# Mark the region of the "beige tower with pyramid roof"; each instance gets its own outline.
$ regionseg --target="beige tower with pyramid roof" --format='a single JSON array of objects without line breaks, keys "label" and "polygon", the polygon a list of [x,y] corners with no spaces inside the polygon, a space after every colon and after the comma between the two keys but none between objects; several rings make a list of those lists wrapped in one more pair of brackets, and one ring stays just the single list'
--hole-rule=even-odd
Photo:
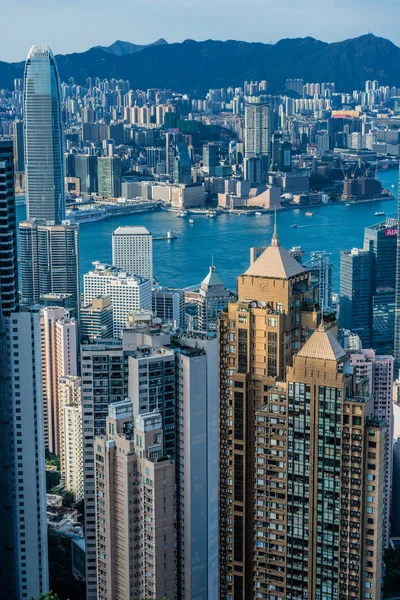
[{"label": "beige tower with pyramid roof", "polygon": [[[271,243],[238,280],[238,301],[228,305],[219,322],[220,347],[219,360],[219,421],[220,443],[219,472],[220,539],[220,598],[246,599],[254,596],[253,580],[255,567],[253,534],[256,517],[254,502],[254,481],[257,476],[255,449],[257,437],[255,422],[256,411],[264,407],[270,388],[275,387],[278,381],[284,381],[287,367],[291,365],[293,355],[298,352],[318,325],[320,314],[315,291],[311,288],[309,274],[280,243],[275,226]],[[284,417],[278,405],[277,424]]]}]

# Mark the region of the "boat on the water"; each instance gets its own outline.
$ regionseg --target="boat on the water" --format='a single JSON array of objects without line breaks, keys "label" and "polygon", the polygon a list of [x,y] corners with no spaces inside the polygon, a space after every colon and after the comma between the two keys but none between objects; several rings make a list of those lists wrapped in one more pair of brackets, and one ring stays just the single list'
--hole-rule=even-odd
[{"label": "boat on the water", "polygon": [[190,218],[189,221],[190,224],[194,224],[194,219]]},{"label": "boat on the water", "polygon": [[169,230],[167,233],[167,238],[168,240],[175,239],[176,237],[176,236],[172,230]]},{"label": "boat on the water", "polygon": [[383,211],[375,211],[374,216],[384,216],[385,214],[385,212]]},{"label": "boat on the water", "polygon": [[309,211],[307,211],[306,213],[305,211],[305,216],[307,217],[311,217],[313,216],[313,212]]},{"label": "boat on the water", "polygon": [[297,228],[298,227],[297,224],[293,224],[289,227],[293,228]]},{"label": "boat on the water", "polygon": [[262,213],[258,211],[256,211],[255,214],[257,216],[262,216]]},{"label": "boat on the water", "polygon": [[349,207],[350,205],[349,201],[348,203],[347,201],[345,204],[346,207]]},{"label": "boat on the water", "polygon": [[186,217],[188,213],[187,212],[186,210],[182,210],[178,212],[176,216],[180,218]]},{"label": "boat on the water", "polygon": [[215,218],[217,215],[216,211],[211,210],[207,212],[207,217],[210,218]]}]

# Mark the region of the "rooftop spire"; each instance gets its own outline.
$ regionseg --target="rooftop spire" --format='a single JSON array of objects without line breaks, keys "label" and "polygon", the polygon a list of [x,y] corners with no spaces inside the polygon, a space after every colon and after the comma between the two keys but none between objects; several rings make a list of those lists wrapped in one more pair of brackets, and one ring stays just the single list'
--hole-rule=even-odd
[{"label": "rooftop spire", "polygon": [[278,246],[280,245],[279,240],[277,233],[277,222],[276,207],[275,205],[274,218],[274,231],[271,242],[271,246]]}]

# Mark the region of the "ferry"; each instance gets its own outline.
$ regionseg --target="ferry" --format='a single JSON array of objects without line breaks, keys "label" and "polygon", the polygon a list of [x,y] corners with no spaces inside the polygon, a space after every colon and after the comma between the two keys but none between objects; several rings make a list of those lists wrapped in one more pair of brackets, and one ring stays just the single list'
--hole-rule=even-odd
[{"label": "ferry", "polygon": [[104,208],[94,208],[80,209],[73,205],[71,209],[66,211],[66,219],[75,224],[93,222],[105,219],[109,217],[108,211]]},{"label": "ferry", "polygon": [[385,212],[383,211],[375,211],[374,216],[384,216],[385,214]]},{"label": "ferry", "polygon": [[307,217],[311,217],[313,216],[313,212],[307,211],[306,213],[305,211],[305,216]]}]

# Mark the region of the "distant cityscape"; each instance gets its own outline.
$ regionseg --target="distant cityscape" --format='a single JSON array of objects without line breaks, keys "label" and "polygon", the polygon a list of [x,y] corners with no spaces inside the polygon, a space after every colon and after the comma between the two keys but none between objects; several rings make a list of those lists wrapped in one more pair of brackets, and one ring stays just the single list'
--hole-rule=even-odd
[{"label": "distant cityscape", "polygon": [[[167,89],[133,90],[130,81],[88,77],[85,86],[60,80],[55,57],[48,46],[33,46],[27,57],[23,79],[14,79],[14,90],[0,90],[0,527],[0,597],[38,600],[43,598],[101,600],[246,600],[252,598],[271,600],[382,600],[400,593],[400,242],[394,185],[384,188],[377,174],[400,168],[400,89],[366,80],[364,90],[337,90],[334,82],[313,83],[287,78],[284,94],[270,95],[267,80],[244,82],[242,86],[212,89],[203,97]],[[182,289],[157,278],[152,261],[177,237],[172,228],[157,237],[140,221],[147,212],[159,219],[165,212],[193,226],[197,217],[211,220],[232,217],[232,257],[236,258],[235,236],[241,236],[241,216],[272,217],[273,232],[262,247],[251,243],[248,268],[237,272],[237,287],[230,290],[221,277],[222,256],[212,256],[201,283]],[[301,245],[282,247],[280,222],[285,212],[302,209],[307,220],[317,228],[314,211],[342,205],[350,223],[353,205],[370,204],[375,223],[365,228],[358,247],[340,249],[340,289],[334,289],[331,255],[317,247],[306,257]],[[81,228],[90,226],[95,239],[97,222],[114,216],[119,224],[105,241],[112,249],[110,263],[97,256],[88,272],[82,270]],[[17,206],[26,205],[26,218],[17,223]],[[335,237],[334,229],[320,234]],[[176,253],[176,272],[182,268]]]}]

